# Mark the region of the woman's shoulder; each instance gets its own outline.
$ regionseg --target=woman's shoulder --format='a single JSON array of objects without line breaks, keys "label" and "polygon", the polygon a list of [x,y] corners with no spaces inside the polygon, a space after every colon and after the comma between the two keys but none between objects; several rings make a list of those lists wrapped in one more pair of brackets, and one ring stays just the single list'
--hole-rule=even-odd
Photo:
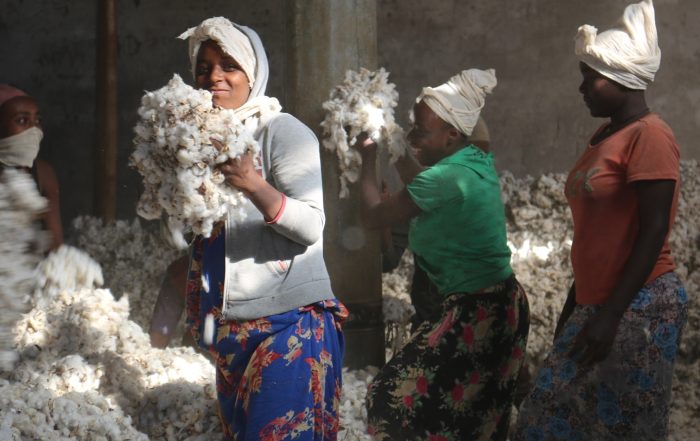
[{"label": "woman's shoulder", "polygon": [[279,129],[280,128],[286,128],[301,127],[311,130],[304,123],[294,116],[288,113],[284,112],[279,112],[275,114],[270,116],[269,116],[265,122],[265,124],[267,127]]},{"label": "woman's shoulder", "polygon": [[48,162],[42,159],[38,158],[35,161],[38,179],[41,185],[57,186],[58,182],[55,171],[52,165]]},{"label": "woman's shoulder", "polygon": [[270,117],[265,123],[265,128],[271,136],[282,135],[286,137],[295,137],[312,139],[317,142],[316,136],[308,126],[294,116],[288,113],[280,112]]},{"label": "woman's shoulder", "polygon": [[637,125],[639,131],[643,131],[654,130],[659,131],[670,134],[673,137],[673,131],[665,120],[659,115],[655,113],[650,113],[639,120],[641,124]]}]

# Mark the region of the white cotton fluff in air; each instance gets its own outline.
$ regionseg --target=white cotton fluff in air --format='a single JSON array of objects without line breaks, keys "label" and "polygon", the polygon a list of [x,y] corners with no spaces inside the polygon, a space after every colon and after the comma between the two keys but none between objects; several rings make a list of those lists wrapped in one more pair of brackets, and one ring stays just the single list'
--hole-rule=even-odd
[{"label": "white cotton fluff in air", "polygon": [[19,170],[7,168],[0,172],[0,371],[12,369],[18,357],[13,348],[12,326],[29,307],[28,300],[36,285],[36,268],[48,246],[48,235],[41,231],[37,219],[47,209],[47,202],[39,193],[35,183],[29,174]]},{"label": "white cotton fluff in air", "polygon": [[[137,213],[146,219],[158,219],[165,215],[173,241],[178,247],[185,248],[187,244],[183,234],[188,231],[208,237],[215,223],[225,218],[228,211],[234,221],[244,216],[247,200],[242,193],[225,183],[223,174],[217,169],[218,165],[250,151],[257,153],[260,147],[253,137],[254,126],[241,123],[232,110],[213,107],[211,93],[204,90],[196,90],[186,84],[175,74],[168,84],[162,88],[144,95],[138,112],[140,119],[134,129],[136,135],[134,139],[135,149],[130,158],[130,163],[143,177],[144,190],[137,206]],[[220,141],[224,146],[221,152],[213,144],[210,137]]]},{"label": "white cotton fluff in air", "polygon": [[358,180],[361,164],[361,156],[352,146],[361,132],[367,132],[379,146],[387,149],[391,164],[406,153],[406,143],[403,130],[395,121],[393,112],[399,98],[393,83],[388,82],[388,73],[382,68],[377,71],[370,71],[363,68],[358,72],[350,70],[346,72],[345,80],[330,92],[329,100],[323,103],[323,109],[327,112],[322,125],[324,137],[322,143],[325,148],[336,153],[339,160],[341,190],[340,198],[348,197],[349,192],[348,185]]},{"label": "white cotton fluff in air", "polygon": [[39,264],[38,271],[39,287],[47,293],[54,294],[63,290],[76,290],[86,288],[101,287],[104,283],[102,269],[99,264],[83,251],[77,248],[64,244],[52,252]]},{"label": "white cotton fluff in air", "polygon": [[213,343],[215,330],[215,322],[213,314],[207,314],[205,318],[205,322],[203,340],[206,345],[210,345]]}]

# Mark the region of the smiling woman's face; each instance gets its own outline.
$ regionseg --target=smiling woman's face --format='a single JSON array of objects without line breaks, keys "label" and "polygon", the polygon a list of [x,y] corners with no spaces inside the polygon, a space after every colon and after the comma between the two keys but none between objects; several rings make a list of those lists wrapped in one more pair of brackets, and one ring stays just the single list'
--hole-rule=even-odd
[{"label": "smiling woman's face", "polygon": [[198,54],[195,72],[196,85],[200,88],[210,91],[213,95],[213,105],[229,109],[236,109],[243,105],[248,99],[250,92],[247,76],[236,61],[222,50],[216,42],[209,40],[201,44]]}]

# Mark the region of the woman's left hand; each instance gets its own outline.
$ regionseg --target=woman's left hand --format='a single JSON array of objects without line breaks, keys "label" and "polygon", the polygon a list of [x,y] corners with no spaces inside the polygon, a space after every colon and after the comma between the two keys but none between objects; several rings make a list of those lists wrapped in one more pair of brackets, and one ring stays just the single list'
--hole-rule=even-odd
[{"label": "woman's left hand", "polygon": [[361,155],[368,154],[372,154],[376,153],[377,145],[375,141],[371,138],[367,132],[362,132],[356,137],[356,141],[353,148],[359,151]]},{"label": "woman's left hand", "polygon": [[621,317],[603,307],[586,321],[582,329],[576,337],[569,353],[570,356],[575,356],[578,363],[583,366],[591,366],[596,363],[604,360],[610,353],[618,328]]},{"label": "woman's left hand", "polygon": [[[245,192],[252,192],[257,182],[260,177],[255,169],[254,162],[254,154],[251,150],[244,154],[229,160],[219,165],[218,168],[224,176],[226,182],[233,187]],[[212,138],[212,142],[216,148],[221,150],[224,146],[218,141]]]}]

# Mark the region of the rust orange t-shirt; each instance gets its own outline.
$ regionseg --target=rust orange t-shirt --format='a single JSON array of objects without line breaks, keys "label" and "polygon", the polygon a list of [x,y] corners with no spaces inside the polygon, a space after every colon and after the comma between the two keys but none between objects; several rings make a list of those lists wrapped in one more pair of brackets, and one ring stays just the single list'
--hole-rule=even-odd
[{"label": "rust orange t-shirt", "polygon": [[[574,234],[571,257],[576,289],[576,303],[581,304],[600,304],[608,298],[619,281],[623,268],[631,253],[639,227],[638,200],[633,182],[648,180],[676,180],[676,186],[671,209],[669,232],[674,220],[678,202],[679,186],[679,149],[671,129],[658,115],[651,113],[632,123],[595,145],[588,144],[587,148],[568,175],[565,192],[573,216]],[[663,247],[647,282],[675,268],[668,242],[668,233]],[[603,125],[595,134],[603,130]]]}]

